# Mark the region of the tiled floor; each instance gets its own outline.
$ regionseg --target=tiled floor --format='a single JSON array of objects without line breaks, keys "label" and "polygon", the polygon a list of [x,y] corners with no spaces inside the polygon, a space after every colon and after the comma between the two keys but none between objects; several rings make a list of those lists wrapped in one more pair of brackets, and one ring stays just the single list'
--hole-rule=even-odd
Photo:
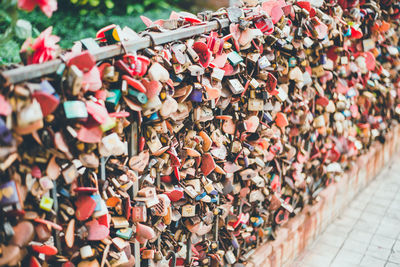
[{"label": "tiled floor", "polygon": [[292,267],[320,267],[329,266],[336,267],[359,266],[385,267],[400,266],[400,156],[397,156],[380,174],[372,183],[353,200],[341,216],[337,218],[315,242],[309,247],[305,253],[298,258]]}]

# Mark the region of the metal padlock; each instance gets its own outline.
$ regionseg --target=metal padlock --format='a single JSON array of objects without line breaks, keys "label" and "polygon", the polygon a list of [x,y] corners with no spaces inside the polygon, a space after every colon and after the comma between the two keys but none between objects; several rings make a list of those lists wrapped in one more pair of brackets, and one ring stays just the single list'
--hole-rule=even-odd
[{"label": "metal padlock", "polygon": [[183,206],[182,207],[182,217],[192,217],[196,216],[196,206],[188,204]]},{"label": "metal padlock", "polygon": [[153,206],[152,206],[151,210],[152,214],[153,214],[156,216],[162,217],[167,215],[168,211],[168,207],[170,207],[170,200],[167,195],[163,194],[159,195],[158,194],[158,198],[159,202]]},{"label": "metal padlock", "polygon": [[115,71],[115,67],[113,66],[107,66],[106,68],[105,66],[104,72],[103,79],[107,81],[108,82],[117,82],[119,77],[119,72]]},{"label": "metal padlock", "polygon": [[261,190],[254,190],[250,192],[249,198],[249,202],[252,203],[257,201],[262,202],[265,200],[265,197]]},{"label": "metal padlock", "polygon": [[82,259],[86,259],[91,257],[94,256],[94,251],[91,247],[90,245],[87,245],[80,248],[80,254]]},{"label": "metal padlock", "polygon": [[312,69],[312,73],[317,77],[319,77],[317,78],[321,77],[325,75],[325,71],[322,65],[319,65],[319,66]]},{"label": "metal padlock", "polygon": [[260,58],[261,56],[261,54],[259,53],[250,53],[246,56],[248,60],[254,64],[256,64]]},{"label": "metal padlock", "polygon": [[157,135],[156,131],[152,128],[148,128],[146,132],[147,137],[146,140],[147,140],[146,143],[148,146],[151,152],[154,153],[159,150],[163,147],[161,142]]},{"label": "metal padlock", "polygon": [[197,63],[199,60],[199,56],[193,48],[193,47],[194,40],[193,39],[189,39],[186,44],[187,49],[186,51],[187,53],[194,63]]},{"label": "metal padlock", "polygon": [[260,83],[255,79],[253,77],[250,81],[250,83],[249,83],[252,88],[254,89],[258,89],[260,87]]},{"label": "metal padlock", "polygon": [[264,108],[264,103],[263,99],[251,98],[249,98],[248,101],[248,105],[247,109],[250,111],[262,111]]},{"label": "metal padlock", "polygon": [[72,95],[77,95],[80,93],[82,86],[83,76],[83,72],[76,66],[75,65],[71,65],[69,68],[67,76],[67,82],[70,89],[71,89]]},{"label": "metal padlock", "polygon": [[126,219],[125,217],[112,217],[111,220],[112,224],[113,222],[113,227],[117,229],[125,228],[129,227],[129,223]]},{"label": "metal padlock", "polygon": [[74,181],[79,177],[79,174],[77,169],[75,165],[73,164],[71,164],[71,165],[62,171],[62,174],[66,183],[66,184],[70,184]]},{"label": "metal padlock", "polygon": [[210,194],[215,190],[212,182],[207,183],[204,187],[204,188],[208,194]]},{"label": "metal padlock", "polygon": [[162,106],[162,103],[159,97],[157,96],[155,96],[147,101],[145,105],[144,104],[142,113],[144,116],[148,116],[160,110]]},{"label": "metal padlock", "polygon": [[43,120],[43,115],[40,104],[39,103],[36,99],[33,99],[32,103],[26,106],[22,109],[17,112],[17,118],[18,126],[21,127],[27,126],[34,123],[35,122]]},{"label": "metal padlock", "polygon": [[192,198],[194,199],[198,194],[194,187],[190,186],[186,186],[184,190],[185,192],[186,193]]},{"label": "metal padlock", "polygon": [[224,77],[225,71],[221,69],[217,68],[213,68],[213,71],[211,75],[211,78],[218,81],[222,81],[223,77]]},{"label": "metal padlock", "polygon": [[266,56],[262,56],[258,61],[258,66],[259,66],[261,70],[266,68],[272,65],[271,64],[270,62]]},{"label": "metal padlock", "polygon": [[229,250],[225,252],[225,260],[226,260],[228,264],[234,264],[236,262],[236,258],[233,252],[234,251]]},{"label": "metal padlock", "polygon": [[287,93],[280,87],[279,86],[276,90],[278,91],[278,94],[276,96],[277,99],[281,102],[287,101],[286,100],[288,97]]},{"label": "metal padlock", "polygon": [[238,79],[231,79],[229,80],[228,81],[228,85],[233,94],[239,94],[243,92],[245,90],[243,86]]}]

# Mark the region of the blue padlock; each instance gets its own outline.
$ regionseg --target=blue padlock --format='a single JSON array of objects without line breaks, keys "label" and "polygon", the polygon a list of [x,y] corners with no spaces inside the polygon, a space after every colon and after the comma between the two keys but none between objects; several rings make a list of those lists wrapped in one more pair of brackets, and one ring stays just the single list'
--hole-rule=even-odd
[{"label": "blue padlock", "polygon": [[0,144],[6,146],[11,146],[13,141],[12,132],[6,126],[4,121],[0,118]]},{"label": "blue padlock", "polygon": [[199,89],[193,88],[191,94],[189,95],[189,99],[193,102],[201,103],[202,102],[202,98],[203,94],[202,89]]}]

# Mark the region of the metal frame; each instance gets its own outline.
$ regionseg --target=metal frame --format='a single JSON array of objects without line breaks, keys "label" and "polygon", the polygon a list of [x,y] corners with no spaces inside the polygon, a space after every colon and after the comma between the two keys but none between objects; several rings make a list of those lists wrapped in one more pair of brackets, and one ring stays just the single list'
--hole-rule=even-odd
[{"label": "metal frame", "polygon": [[[130,157],[134,156],[138,154],[138,124],[135,120],[131,125],[130,130],[129,139],[129,155]],[[135,267],[140,267],[141,263],[140,254],[140,246],[139,242],[135,239],[134,246]],[[132,199],[136,197],[139,187],[139,181],[136,181],[133,186],[132,195]]]},{"label": "metal frame", "polygon": [[[128,41],[123,43],[123,47],[121,44],[112,45],[101,47],[92,53],[96,59],[96,61],[100,61],[106,59],[124,54],[125,50],[130,51],[137,51],[152,46],[152,38],[154,41],[154,45],[164,44],[166,43],[188,38],[201,34],[207,33],[214,30],[219,30],[220,26],[218,21],[209,21],[207,22],[193,26],[180,28],[175,30],[159,33],[148,33],[147,36]],[[0,72],[0,76],[4,86],[15,84],[37,78],[54,73],[62,62],[62,59],[57,59],[39,64],[34,64]],[[229,26],[229,19],[219,19],[222,28],[225,28]]]}]

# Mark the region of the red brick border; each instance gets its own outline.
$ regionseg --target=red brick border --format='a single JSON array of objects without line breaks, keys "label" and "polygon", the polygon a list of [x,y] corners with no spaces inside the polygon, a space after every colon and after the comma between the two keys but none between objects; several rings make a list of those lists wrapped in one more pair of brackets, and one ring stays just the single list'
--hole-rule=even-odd
[{"label": "red brick border", "polygon": [[396,125],[391,131],[386,134],[386,141],[383,145],[379,142],[375,142],[366,153],[358,157],[351,168],[343,174],[340,180],[326,188],[320,193],[318,201],[314,204],[305,206],[302,211],[279,228],[276,233],[277,239],[273,241],[269,241],[258,247],[250,259],[247,266],[251,266],[258,267],[262,266],[269,267],[290,266],[296,258],[302,252],[315,240],[317,236],[325,230],[329,223],[333,221],[343,210],[358,192],[367,186],[377,175],[380,171],[390,160],[394,153],[398,151],[400,146],[400,126]]}]

